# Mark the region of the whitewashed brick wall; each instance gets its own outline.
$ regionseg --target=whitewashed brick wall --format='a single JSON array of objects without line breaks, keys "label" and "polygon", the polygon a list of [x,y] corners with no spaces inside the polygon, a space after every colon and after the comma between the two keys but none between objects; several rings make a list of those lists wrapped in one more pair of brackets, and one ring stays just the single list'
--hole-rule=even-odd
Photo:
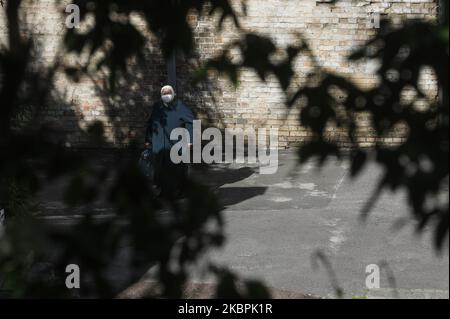
[{"label": "whitewashed brick wall", "polygon": [[[377,83],[370,66],[366,64],[352,64],[345,59],[352,50],[370,40],[377,31],[368,23],[371,13],[377,12],[397,23],[410,19],[423,19],[436,22],[438,15],[438,0],[342,0],[332,4],[325,0],[248,0],[248,16],[242,18],[242,29],[271,37],[281,48],[296,41],[300,35],[308,42],[319,64],[325,69],[347,77],[362,87],[369,87]],[[204,18],[200,19],[193,15],[188,18],[194,27],[198,61],[191,59],[178,61],[178,75],[179,95],[189,105],[196,109],[200,117],[209,119],[209,125],[246,128],[279,127],[279,146],[284,147],[295,145],[307,139],[310,133],[298,125],[298,109],[287,110],[284,104],[285,96],[274,78],[268,78],[266,83],[261,82],[254,72],[246,70],[241,73],[239,86],[235,88],[224,78],[212,76],[209,83],[193,85],[190,71],[196,64],[218,53],[224,45],[239,37],[231,26],[231,22],[227,22],[223,30],[217,32],[215,19]],[[119,89],[116,99],[108,98],[101,88],[103,78],[84,78],[78,83],[72,83],[62,74],[57,74],[54,97],[45,107],[42,116],[43,121],[54,122],[56,126],[67,134],[67,145],[78,147],[88,146],[84,131],[89,123],[98,119],[105,124],[109,146],[118,147],[126,145],[133,139],[140,141],[144,133],[145,115],[153,101],[157,98],[159,89],[166,81],[164,61],[150,38],[147,53],[148,62],[143,66],[131,65],[132,75]],[[63,7],[56,8],[54,0],[25,1],[22,12],[25,29],[40,43],[40,63],[51,63],[59,51],[61,38],[65,31]],[[304,84],[306,74],[314,65],[305,57],[299,57],[295,62],[296,85]],[[368,116],[361,115],[360,120],[361,127],[359,137],[361,144],[369,146],[375,141],[368,126]],[[422,83],[431,96],[436,96],[436,84],[431,73],[425,70]],[[6,44],[5,13],[0,9],[0,44]],[[386,142],[397,143],[402,140],[404,130],[400,129]],[[340,140],[342,133],[330,128],[330,134]],[[136,24],[143,26],[138,17]],[[347,143],[343,135],[341,143]],[[235,1],[237,10],[239,1]]]}]

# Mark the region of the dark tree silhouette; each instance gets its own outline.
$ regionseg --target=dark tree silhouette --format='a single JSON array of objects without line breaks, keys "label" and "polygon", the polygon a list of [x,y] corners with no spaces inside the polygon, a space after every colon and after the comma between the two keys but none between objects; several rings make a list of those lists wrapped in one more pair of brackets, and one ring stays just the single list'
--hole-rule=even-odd
[{"label": "dark tree silhouette", "polygon": [[[404,188],[408,191],[412,217],[419,222],[419,230],[429,223],[435,223],[436,248],[442,249],[448,230],[448,198],[444,204],[436,200],[448,181],[448,26],[417,21],[395,29],[386,21],[376,37],[351,56],[351,60],[377,60],[381,62],[377,73],[380,78],[379,85],[369,90],[361,90],[344,77],[325,72],[318,64],[310,75],[312,85],[299,88],[291,97],[287,91],[294,74],[292,64],[296,57],[303,54],[314,58],[303,40],[284,48],[286,59],[276,64],[270,60],[278,47],[267,37],[241,31],[238,15],[228,0],[138,0],[72,1],[80,7],[82,23],[91,15],[96,22],[90,31],[82,34],[73,29],[67,31],[64,40],[64,50],[53,66],[37,71],[30,66],[36,63],[31,39],[21,32],[19,14],[20,0],[8,0],[1,3],[7,15],[8,46],[0,48],[0,204],[10,215],[0,241],[0,281],[17,296],[66,296],[67,291],[59,277],[68,263],[78,263],[93,281],[82,290],[82,296],[111,297],[116,293],[108,281],[106,274],[122,242],[131,243],[132,249],[130,265],[132,271],[126,283],[131,284],[149,265],[158,264],[158,278],[163,288],[163,296],[179,297],[189,276],[188,268],[208,249],[221,246],[224,240],[221,206],[207,188],[193,181],[185,203],[164,203],[155,197],[134,162],[124,158],[120,164],[99,169],[90,166],[79,153],[68,150],[50,137],[49,128],[32,121],[25,123],[19,119],[23,113],[32,114],[51,97],[53,75],[62,68],[75,79],[106,69],[110,75],[110,89],[114,91],[118,79],[127,74],[129,59],[141,57],[146,39],[130,22],[132,13],[141,14],[165,56],[169,56],[174,49],[187,55],[194,51],[193,32],[187,22],[187,14],[211,15],[219,13],[219,28],[226,19],[231,19],[241,38],[223,49],[223,53],[207,62],[197,75],[204,75],[206,69],[215,69],[228,75],[232,82],[237,83],[241,67],[253,69],[263,81],[270,74],[275,75],[286,94],[286,107],[291,107],[301,100],[306,101],[302,107],[300,122],[314,133],[314,137],[301,148],[301,161],[317,156],[321,164],[330,156],[344,157],[352,163],[352,175],[359,174],[368,161],[375,160],[384,168],[385,172],[376,192],[363,213],[367,213],[381,191]],[[65,197],[68,205],[84,204],[85,216],[80,223],[68,230],[55,229],[32,216],[28,198],[33,198],[45,182],[63,176],[71,178]],[[362,149],[354,136],[358,125],[356,118],[359,113],[370,113],[373,128],[379,141],[398,125],[407,126],[407,139],[398,146],[389,147],[380,142],[372,149]],[[436,75],[443,98],[439,100],[427,100],[418,83],[422,67],[430,67]],[[335,141],[328,139],[325,134],[328,123],[346,129],[353,148],[349,153],[343,152]],[[238,296],[234,275],[211,265],[212,270],[222,281],[218,288],[219,296]],[[107,220],[98,222],[92,215],[92,204],[103,195],[115,209],[115,215]],[[85,65],[63,65],[63,57],[67,54],[80,54],[88,49],[91,54]],[[268,296],[263,285],[252,282],[247,284],[247,295]],[[412,87],[417,93],[416,100],[404,105],[400,96],[406,87]],[[98,122],[88,132],[96,143],[102,140],[103,127]],[[231,48],[238,49],[244,59],[238,64],[232,63],[227,54]],[[170,210],[169,220],[161,220],[158,210],[167,206]],[[427,105],[426,109],[417,109],[416,102],[425,100]],[[103,186],[108,178],[113,178],[113,185],[105,190]],[[92,58],[98,52],[104,52],[102,60]],[[175,247],[181,248],[177,257],[171,255]],[[166,12],[171,12],[171,19],[166,18]],[[242,1],[243,14],[247,5]]]}]

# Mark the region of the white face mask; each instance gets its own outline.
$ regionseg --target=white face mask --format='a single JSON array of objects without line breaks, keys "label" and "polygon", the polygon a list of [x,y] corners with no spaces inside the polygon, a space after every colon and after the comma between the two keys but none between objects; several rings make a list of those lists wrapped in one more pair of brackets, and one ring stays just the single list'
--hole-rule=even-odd
[{"label": "white face mask", "polygon": [[161,98],[164,103],[167,104],[171,103],[173,101],[174,97],[172,94],[168,94],[166,95],[162,95]]}]

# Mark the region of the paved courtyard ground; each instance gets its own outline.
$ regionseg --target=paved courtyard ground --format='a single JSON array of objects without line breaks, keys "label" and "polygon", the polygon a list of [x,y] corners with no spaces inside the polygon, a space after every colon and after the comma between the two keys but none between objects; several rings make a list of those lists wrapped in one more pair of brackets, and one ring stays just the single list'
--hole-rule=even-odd
[{"label": "paved courtyard ground", "polygon": [[[333,282],[343,289],[346,297],[395,297],[394,287],[400,297],[448,297],[449,277],[449,262],[448,251],[440,257],[433,251],[430,228],[420,237],[414,233],[413,223],[399,230],[393,229],[399,220],[410,215],[404,194],[384,194],[365,223],[361,219],[361,209],[371,194],[381,171],[374,165],[368,167],[360,177],[354,180],[350,179],[348,167],[336,161],[329,163],[319,172],[314,164],[308,164],[296,170],[296,157],[294,152],[285,152],[280,155],[281,167],[275,176],[252,175],[235,183],[225,185],[218,190],[230,204],[226,211],[228,242],[223,252],[215,254],[216,258],[244,276],[262,278],[272,287],[330,297],[335,296]],[[366,265],[378,264],[381,268],[381,289],[370,291],[366,290]],[[318,252],[328,257],[334,276],[321,263],[317,269],[312,261]],[[395,283],[387,279],[390,272],[395,279]],[[253,195],[242,201],[237,199],[246,195]]]},{"label": "paved courtyard ground", "polygon": [[[411,222],[399,230],[395,227],[403,217],[410,217],[404,193],[384,194],[375,207],[366,222],[361,221],[361,209],[372,193],[381,170],[374,164],[370,166],[355,180],[350,179],[348,166],[335,160],[328,162],[320,171],[312,162],[298,168],[295,151],[282,151],[280,155],[280,167],[275,175],[260,175],[257,167],[245,165],[218,165],[206,175],[196,176],[214,188],[226,208],[224,214],[226,222],[227,242],[223,250],[213,252],[207,257],[219,264],[226,266],[243,277],[261,279],[271,288],[288,292],[310,294],[322,297],[336,297],[336,288],[340,286],[346,298],[390,298],[394,297],[417,298],[449,298],[449,264],[448,245],[440,257],[433,249],[430,228],[419,237],[414,231],[414,226]],[[56,185],[42,194],[46,206],[47,218],[56,223],[68,223],[75,217],[63,212],[64,208],[57,195],[60,187]],[[381,284],[379,289],[370,290],[366,288],[366,266],[375,264],[381,267]],[[209,279],[196,274],[194,282],[208,283]],[[314,266],[317,254],[325,256],[326,263],[320,262]],[[116,275],[125,269],[119,260],[115,269]],[[108,208],[97,207],[99,213],[108,214]],[[146,278],[151,278],[151,268]]]}]

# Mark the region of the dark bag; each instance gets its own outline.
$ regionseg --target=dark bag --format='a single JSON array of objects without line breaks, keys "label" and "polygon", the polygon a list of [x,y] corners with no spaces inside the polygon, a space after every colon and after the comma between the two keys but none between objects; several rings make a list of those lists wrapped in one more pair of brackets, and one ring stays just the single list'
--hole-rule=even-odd
[{"label": "dark bag", "polygon": [[143,175],[150,180],[153,180],[154,174],[153,160],[153,156],[152,149],[148,148],[142,152],[139,162],[139,167]]}]

